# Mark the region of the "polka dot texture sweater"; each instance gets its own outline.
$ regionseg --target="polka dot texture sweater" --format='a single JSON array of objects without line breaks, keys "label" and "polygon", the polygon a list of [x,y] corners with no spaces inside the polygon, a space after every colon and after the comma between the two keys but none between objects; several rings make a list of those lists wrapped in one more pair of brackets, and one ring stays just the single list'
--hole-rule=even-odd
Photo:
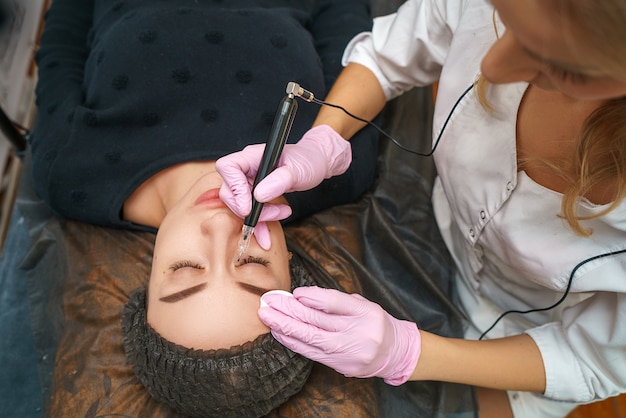
[{"label": "polka dot texture sweater", "polygon": [[[368,0],[283,0],[277,1],[227,0],[54,0],[48,13],[39,51],[36,56],[40,78],[36,90],[38,116],[30,140],[33,159],[33,177],[38,195],[60,216],[107,226],[146,229],[120,219],[124,200],[150,176],[170,166],[188,161],[213,160],[251,144],[265,141],[288,81],[296,81],[322,99],[341,69],[340,58],[347,43],[355,34],[371,29]],[[353,141],[353,165],[347,174],[327,181],[312,191],[288,195],[295,219],[330,206],[354,200],[373,183],[377,148],[377,135],[373,129],[365,129]],[[289,142],[296,142],[311,125],[319,109],[317,105],[300,101]]]}]

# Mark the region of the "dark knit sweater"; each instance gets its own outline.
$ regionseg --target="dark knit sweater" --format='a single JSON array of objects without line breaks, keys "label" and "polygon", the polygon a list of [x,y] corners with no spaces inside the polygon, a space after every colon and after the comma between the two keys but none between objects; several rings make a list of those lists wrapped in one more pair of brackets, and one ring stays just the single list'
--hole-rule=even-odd
[{"label": "dark knit sweater", "polygon": [[[120,216],[125,199],[150,176],[170,166],[188,161],[213,160],[251,144],[265,141],[275,113],[288,81],[295,81],[322,99],[341,69],[340,59],[347,42],[356,34],[371,28],[368,0],[266,0],[54,0],[48,13],[39,51],[36,56],[40,74],[36,92],[38,115],[30,140],[33,159],[33,176],[37,193],[58,214],[65,217],[107,226],[146,229],[122,220]],[[347,174],[326,181],[315,190],[287,195],[296,219],[331,206],[354,200],[370,187],[374,178],[377,144],[377,133],[368,127],[352,139],[353,163]],[[289,142],[296,142],[311,125],[319,109],[317,105],[300,101]]]}]

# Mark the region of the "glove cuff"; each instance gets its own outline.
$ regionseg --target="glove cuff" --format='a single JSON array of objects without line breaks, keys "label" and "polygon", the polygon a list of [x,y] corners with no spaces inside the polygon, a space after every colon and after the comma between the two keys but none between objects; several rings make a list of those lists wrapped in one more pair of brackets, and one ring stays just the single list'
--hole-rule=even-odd
[{"label": "glove cuff", "polygon": [[351,144],[329,126],[327,125],[320,125],[310,129],[303,137],[300,141],[310,141],[316,144],[323,152],[326,157],[328,164],[325,176],[326,179],[338,175],[342,174],[347,170],[351,163],[352,159]]},{"label": "glove cuff", "polygon": [[396,344],[394,356],[392,357],[395,361],[391,364],[392,368],[387,375],[381,375],[386,383],[394,386],[398,386],[406,382],[412,375],[417,365],[421,352],[421,334],[416,324],[410,321],[398,320],[395,325],[396,329]]}]

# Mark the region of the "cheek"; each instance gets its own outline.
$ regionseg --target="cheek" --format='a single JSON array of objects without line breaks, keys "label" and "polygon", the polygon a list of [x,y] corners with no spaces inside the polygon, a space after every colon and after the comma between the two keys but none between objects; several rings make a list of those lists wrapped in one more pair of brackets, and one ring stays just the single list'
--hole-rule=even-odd
[{"label": "cheek", "polygon": [[270,230],[272,244],[268,254],[271,262],[275,269],[275,276],[277,281],[275,285],[278,289],[290,291],[291,284],[289,262],[289,255],[283,230],[279,222],[267,223]]},{"label": "cheek", "polygon": [[287,250],[286,249],[286,244],[285,235],[283,230],[279,222],[270,222],[272,223],[267,223],[270,233],[272,244],[271,249],[272,253],[276,252],[286,254]]},{"label": "cheek", "polygon": [[192,247],[196,246],[201,237],[201,233],[198,220],[187,216],[179,216],[169,215],[161,225],[158,230],[155,242],[155,247],[158,245],[160,249],[166,253],[170,253],[174,250],[187,247]]},{"label": "cheek", "polygon": [[538,70],[537,66],[519,47],[513,37],[505,32],[502,38],[496,41],[486,53],[481,62],[481,72],[484,78],[491,83],[496,84],[502,84],[523,81],[528,81],[536,77]]}]

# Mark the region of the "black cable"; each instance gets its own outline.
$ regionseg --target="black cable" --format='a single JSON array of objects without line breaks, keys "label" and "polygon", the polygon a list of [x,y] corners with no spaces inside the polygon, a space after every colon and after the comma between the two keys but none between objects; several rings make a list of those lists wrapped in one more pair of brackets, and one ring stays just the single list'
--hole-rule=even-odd
[{"label": "black cable", "polygon": [[473,88],[474,83],[467,88],[457,100],[450,111],[430,152],[426,153],[422,153],[408,148],[404,146],[393,137],[373,122],[355,115],[346,110],[344,107],[314,98],[311,101],[319,105],[325,105],[331,107],[340,109],[349,116],[355,119],[368,124],[373,127],[390,140],[401,149],[407,152],[424,157],[432,156],[436,149],[450,119],[456,108],[462,100]]},{"label": "black cable", "polygon": [[485,337],[487,333],[491,331],[499,322],[502,319],[507,315],[512,313],[525,314],[550,310],[558,306],[565,300],[569,293],[573,280],[573,278],[578,269],[587,263],[600,258],[606,257],[623,253],[626,253],[626,249],[623,249],[597,255],[584,260],[577,264],[570,274],[567,286],[561,298],[556,302],[548,307],[542,308],[532,309],[524,311],[514,310],[509,310],[501,314],[487,330],[483,332],[479,338],[480,341]]}]

